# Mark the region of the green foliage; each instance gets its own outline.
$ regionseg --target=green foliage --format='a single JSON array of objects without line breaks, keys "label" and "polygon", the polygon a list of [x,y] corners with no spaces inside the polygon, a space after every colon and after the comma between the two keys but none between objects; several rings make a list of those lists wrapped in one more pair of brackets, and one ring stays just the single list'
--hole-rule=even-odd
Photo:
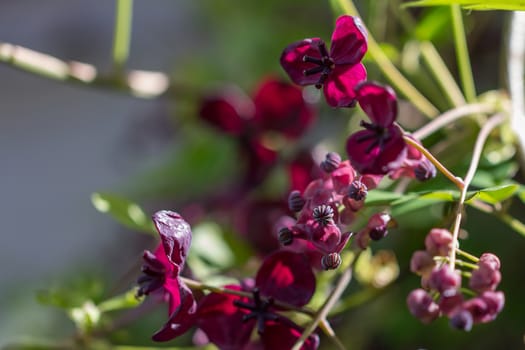
[{"label": "green foliage", "polygon": [[140,232],[151,234],[157,233],[152,222],[152,221],[137,204],[121,196],[108,193],[96,192],[91,195],[91,201],[94,207],[99,211],[103,213],[106,213],[123,225],[133,230]]},{"label": "green foliage", "polygon": [[402,6],[406,7],[429,6],[434,6],[449,5],[458,4],[466,9],[473,10],[513,10],[518,11],[525,10],[525,3],[521,0],[483,0],[485,1],[477,0],[421,0],[407,3]]}]

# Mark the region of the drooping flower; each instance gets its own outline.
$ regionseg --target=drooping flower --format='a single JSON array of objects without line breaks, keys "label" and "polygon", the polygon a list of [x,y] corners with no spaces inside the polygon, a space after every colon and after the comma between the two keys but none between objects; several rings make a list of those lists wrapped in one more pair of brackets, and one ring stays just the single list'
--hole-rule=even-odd
[{"label": "drooping flower", "polygon": [[360,82],[366,79],[366,71],[361,61],[367,50],[367,34],[359,18],[346,15],[337,18],[329,52],[324,41],[319,38],[308,38],[291,44],[283,50],[280,60],[281,65],[295,84],[302,85],[314,85],[318,88],[324,87],[323,91],[329,105],[335,107],[347,107],[355,105],[355,96],[354,87]]},{"label": "drooping flower", "polygon": [[144,263],[141,275],[138,280],[140,287],[136,295],[140,296],[154,294],[160,295],[162,299],[168,303],[168,309],[169,319],[162,329],[152,336],[154,341],[167,341],[187,331],[194,323],[194,315],[196,311],[196,303],[191,291],[180,278],[180,274],[184,266],[187,254],[191,244],[191,229],[188,223],[177,213],[170,211],[165,210],[154,213],[153,220],[160,237],[161,241],[154,254],[146,250],[143,255]]},{"label": "drooping flower", "polygon": [[[315,277],[308,262],[302,254],[282,250],[275,253],[266,258],[257,273],[252,287],[247,283],[240,285],[230,285],[225,288],[241,291],[252,291],[253,299],[226,294],[210,293],[199,302],[199,310],[197,314],[197,323],[200,328],[207,336],[210,341],[222,349],[241,349],[248,345],[252,333],[255,328],[264,347],[270,349],[289,349],[301,335],[303,329],[284,316],[278,313],[279,309],[273,302],[277,301],[284,302],[297,307],[303,306],[309,302],[315,290]],[[316,349],[319,341],[317,335],[311,335],[305,343],[302,349]]]},{"label": "drooping flower", "polygon": [[350,160],[355,169],[363,174],[373,174],[384,175],[402,166],[407,154],[407,146],[403,138],[403,131],[395,122],[397,115],[397,101],[396,94],[390,87],[367,81],[360,84],[356,89],[357,99],[362,109],[369,117],[371,122],[360,122],[365,129],[352,134],[347,140],[346,149]]},{"label": "drooping flower", "polygon": [[[436,167],[417,149],[411,145],[407,145],[407,155],[400,167],[391,171],[388,175],[391,178],[395,180],[402,176],[406,177],[415,178],[421,181],[426,181],[436,176]],[[418,143],[421,143],[412,136],[407,134],[406,136]]]}]

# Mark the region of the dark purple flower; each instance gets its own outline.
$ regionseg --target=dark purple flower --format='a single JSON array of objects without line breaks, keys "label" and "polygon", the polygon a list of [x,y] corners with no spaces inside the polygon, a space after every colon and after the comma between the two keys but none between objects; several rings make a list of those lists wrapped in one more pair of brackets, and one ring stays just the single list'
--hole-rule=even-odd
[{"label": "dark purple flower", "polygon": [[318,88],[324,87],[324,94],[329,105],[336,107],[346,107],[355,105],[355,96],[354,87],[360,82],[366,79],[366,70],[361,61],[367,49],[367,36],[366,31],[358,18],[346,15],[338,17],[332,37],[330,51],[328,51],[325,42],[319,38],[308,38],[289,45],[283,52],[280,59],[281,65],[295,83],[299,85],[314,85]]},{"label": "dark purple flower", "polygon": [[356,87],[357,99],[364,112],[369,116],[371,123],[362,121],[361,124],[365,129],[352,134],[347,140],[346,149],[352,164],[361,174],[379,174],[384,175],[401,166],[407,155],[407,146],[403,138],[403,131],[395,122],[397,115],[397,101],[395,93],[390,87],[380,85],[374,82],[363,82]]},{"label": "dark purple flower", "polygon": [[[257,328],[261,342],[265,348],[278,349],[289,349],[299,338],[302,332],[302,328],[278,313],[279,309],[274,305],[274,301],[281,301],[297,307],[304,306],[311,298],[315,290],[315,277],[308,261],[304,255],[288,251],[279,251],[266,258],[257,273],[255,280],[255,286],[252,290],[254,297],[252,299],[229,295],[212,293],[203,298],[199,304],[198,319],[198,325],[206,334],[209,340],[222,349],[239,349],[247,346],[253,329]],[[318,339],[317,335],[313,335],[305,342],[304,349],[316,349],[318,345]],[[238,286],[226,286],[231,289],[248,291],[250,288]]]},{"label": "dark purple flower", "polygon": [[460,309],[455,314],[454,313],[450,319],[450,323],[452,327],[457,329],[459,330],[470,331],[473,325],[473,319],[472,315],[469,311],[464,309]]},{"label": "dark purple flower", "polygon": [[191,229],[189,225],[178,213],[164,210],[153,214],[153,221],[160,236],[161,242],[154,254],[148,251],[143,252],[144,264],[142,268],[143,273],[138,280],[140,287],[137,294],[140,296],[152,293],[160,293],[164,300],[168,302],[169,321],[152,338],[156,341],[167,341],[187,331],[194,323],[194,316],[196,309],[196,304],[192,292],[182,281],[179,276],[184,266],[187,254],[191,244]]}]

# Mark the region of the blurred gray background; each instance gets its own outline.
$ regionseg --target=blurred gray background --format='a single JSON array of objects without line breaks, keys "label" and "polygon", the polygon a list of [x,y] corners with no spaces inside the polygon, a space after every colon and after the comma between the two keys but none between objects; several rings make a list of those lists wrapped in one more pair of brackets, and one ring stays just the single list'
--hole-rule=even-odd
[{"label": "blurred gray background", "polygon": [[[137,253],[129,248],[119,248],[119,242],[129,239],[131,233],[125,232],[110,218],[97,212],[90,203],[90,194],[95,191],[116,189],[135,175],[160,161],[169,141],[162,137],[166,116],[166,109],[162,102],[138,99],[120,94],[54,82],[0,64],[0,226],[2,231],[0,238],[0,346],[25,334],[42,335],[46,332],[43,320],[53,316],[50,309],[35,302],[35,291],[45,288],[69,274],[107,255],[116,264],[126,263]],[[0,41],[23,46],[62,58],[92,63],[104,71],[110,67],[115,2],[106,0],[89,1],[51,0],[44,2],[36,0],[10,1],[0,1]],[[144,1],[135,1],[133,32],[129,68],[170,71],[179,54],[190,52],[198,43],[198,38],[189,38],[188,34],[196,31],[191,3],[168,0]]]}]

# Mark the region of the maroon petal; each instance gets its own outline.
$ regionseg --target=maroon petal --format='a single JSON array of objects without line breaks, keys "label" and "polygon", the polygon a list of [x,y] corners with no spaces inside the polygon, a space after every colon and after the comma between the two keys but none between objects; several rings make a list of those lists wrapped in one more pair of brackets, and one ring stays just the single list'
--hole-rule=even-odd
[{"label": "maroon petal", "polygon": [[386,174],[391,170],[400,166],[405,158],[407,149],[406,145],[403,139],[402,132],[398,126],[394,125],[386,129],[390,137],[381,145],[377,140],[375,131],[365,130],[359,131],[355,133],[347,140],[346,149],[350,160],[355,169],[362,174]]},{"label": "maroon petal", "polygon": [[303,72],[307,70],[318,66],[314,64],[302,61],[305,55],[321,59],[321,56],[318,47],[323,41],[319,38],[309,38],[291,44],[285,48],[280,58],[281,65],[293,82],[299,85],[308,85],[318,83],[321,73],[314,74],[306,76]]},{"label": "maroon petal", "polygon": [[[303,329],[287,319],[281,318],[275,321],[269,321],[265,323],[265,330],[263,334],[261,334],[261,342],[265,349],[280,350],[290,350],[300,337],[303,331]],[[319,346],[319,337],[315,334],[311,334],[306,340],[301,348],[304,350],[316,350]]]},{"label": "maroon petal", "polygon": [[357,99],[361,107],[371,120],[373,124],[383,127],[387,127],[393,124],[397,115],[397,99],[394,90],[388,86],[384,86],[374,82],[367,81],[360,84],[356,89]]},{"label": "maroon petal", "polygon": [[332,72],[328,75],[324,84],[324,94],[329,105],[333,107],[349,107],[354,105],[356,100],[356,96],[354,89],[358,84],[366,79],[366,69],[361,63],[354,65],[336,65]]},{"label": "maroon petal", "polygon": [[175,267],[175,275],[182,269],[189,249],[191,244],[191,239],[192,235],[190,226],[178,213],[170,211],[164,210],[156,212],[153,216],[153,220],[157,230],[159,232],[162,244],[166,255],[168,259]]},{"label": "maroon petal", "polygon": [[180,290],[181,303],[177,309],[172,313],[168,322],[164,325],[162,329],[155,333],[152,337],[153,340],[161,342],[170,340],[181,335],[190,329],[196,323],[195,315],[197,308],[195,301],[191,292],[183,283],[179,283],[180,287],[179,292]]},{"label": "maroon petal", "polygon": [[254,97],[255,111],[255,122],[266,130],[273,130],[283,133],[285,137],[294,138],[300,137],[310,125],[314,116],[313,111],[306,103],[303,98],[302,90],[291,84],[272,79],[268,79],[260,87]]},{"label": "maroon petal", "polygon": [[181,304],[181,284],[178,278],[167,278],[164,284],[165,291],[168,303],[168,314],[170,315],[177,310],[177,309]]},{"label": "maroon petal", "polygon": [[308,261],[304,255],[288,251],[278,251],[265,259],[256,276],[256,285],[262,294],[268,297],[291,304],[298,307],[303,306],[309,302],[315,290],[316,281],[311,267]]},{"label": "maroon petal", "polygon": [[367,50],[367,36],[366,31],[359,18],[346,15],[342,15],[337,19],[336,24],[331,41],[331,50],[330,55],[336,65],[345,64],[354,65],[361,61]]},{"label": "maroon petal", "polygon": [[200,117],[214,126],[229,134],[238,135],[244,130],[247,120],[242,118],[233,103],[225,98],[213,98],[208,98],[203,101],[199,113]]},{"label": "maroon petal", "polygon": [[[242,300],[247,301],[247,299],[228,294],[211,293],[204,297],[199,304],[198,319],[198,325],[206,334],[209,340],[221,349],[242,349],[248,342],[253,329],[255,320],[243,322],[243,318],[248,312],[243,309],[236,307],[233,302],[236,300]],[[225,287],[234,290],[241,290],[241,286],[229,285]]]}]

